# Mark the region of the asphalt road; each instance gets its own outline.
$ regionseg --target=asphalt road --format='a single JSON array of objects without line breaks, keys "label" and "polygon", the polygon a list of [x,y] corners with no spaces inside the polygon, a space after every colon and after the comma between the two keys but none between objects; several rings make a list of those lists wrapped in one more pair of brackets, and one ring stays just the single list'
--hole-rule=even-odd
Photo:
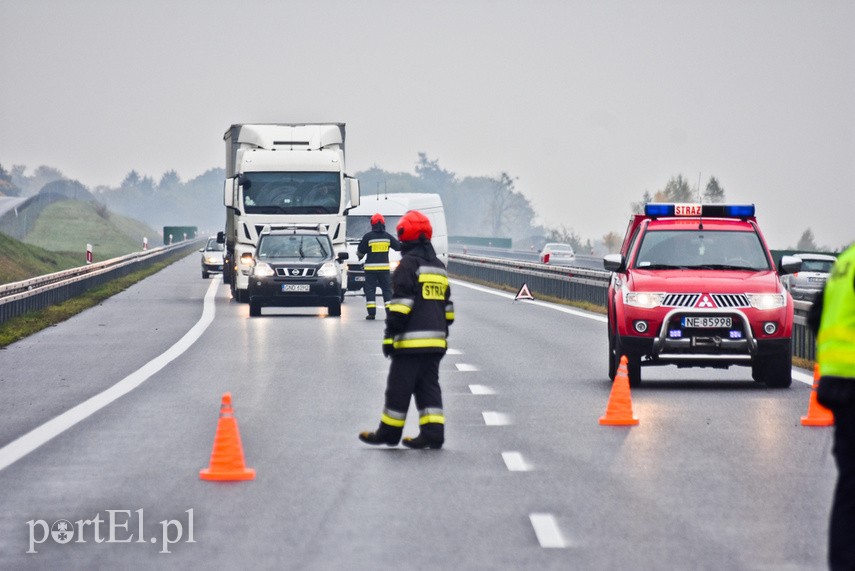
[{"label": "asphalt road", "polygon": [[[348,296],[340,319],[312,309],[266,309],[262,317],[249,319],[247,305],[232,302],[219,278],[201,281],[195,254],[74,318],[0,351],[0,502],[0,569],[187,568],[317,569],[825,569],[827,521],[836,472],[830,455],[831,429],[801,427],[810,392],[806,371],[789,390],[770,390],[751,381],[749,370],[644,369],[645,384],[631,393],[638,427],[599,426],[608,398],[605,325],[600,316],[540,302],[514,301],[508,294],[452,282],[457,317],[441,372],[447,422],[446,448],[438,452],[361,445],[356,433],[378,425],[388,364],[381,354],[382,321],[365,322],[362,297]],[[220,483],[199,480],[199,470],[208,466],[223,392],[231,392],[247,465],[258,472],[255,481]],[[417,416],[411,408],[404,434],[417,433]]]}]

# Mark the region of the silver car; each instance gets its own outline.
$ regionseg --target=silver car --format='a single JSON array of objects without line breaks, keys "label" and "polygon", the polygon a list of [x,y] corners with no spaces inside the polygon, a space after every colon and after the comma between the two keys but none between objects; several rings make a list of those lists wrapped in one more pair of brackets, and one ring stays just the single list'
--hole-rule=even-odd
[{"label": "silver car", "polygon": [[831,268],[836,259],[833,255],[800,253],[794,255],[803,261],[800,271],[794,274],[782,276],[782,283],[795,300],[813,301],[816,294],[823,288]]},{"label": "silver car", "polygon": [[202,254],[201,259],[201,271],[203,279],[208,279],[211,273],[222,273],[224,262],[224,244],[218,243],[216,237],[212,237],[208,239],[205,247],[199,250]]},{"label": "silver car", "polygon": [[559,243],[546,243],[540,253],[540,262],[553,265],[572,265],[575,261],[575,253],[573,249],[569,244]]}]

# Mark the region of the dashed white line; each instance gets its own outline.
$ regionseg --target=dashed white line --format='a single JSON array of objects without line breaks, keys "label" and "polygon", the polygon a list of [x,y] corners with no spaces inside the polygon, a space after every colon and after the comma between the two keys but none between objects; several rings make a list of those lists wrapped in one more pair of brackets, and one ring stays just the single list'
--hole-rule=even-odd
[{"label": "dashed white line", "polygon": [[0,470],[4,469],[78,423],[136,388],[184,352],[198,340],[214,319],[215,311],[214,299],[218,285],[222,283],[219,279],[213,279],[210,284],[204,299],[202,316],[196,324],[177,342],[166,351],[109,388],[36,428],[0,449]]},{"label": "dashed white line", "polygon": [[473,384],[469,386],[470,390],[473,395],[492,395],[496,394],[494,390],[490,387],[483,385]]},{"label": "dashed white line", "polygon": [[464,372],[470,372],[477,371],[480,369],[476,366],[471,364],[461,363],[454,364],[459,371]]},{"label": "dashed white line", "polygon": [[562,535],[553,514],[543,513],[534,513],[529,516],[539,543],[542,548],[566,548],[567,544]]},{"label": "dashed white line", "polygon": [[510,417],[507,415],[502,413],[491,411],[485,411],[481,413],[487,426],[501,426],[508,425],[512,424]]},{"label": "dashed white line", "polygon": [[464,353],[462,351],[457,349],[449,348],[446,352],[447,355],[460,355]]},{"label": "dashed white line", "polygon": [[531,467],[527,464],[521,454],[521,453],[513,451],[502,452],[502,456],[508,470],[511,471],[530,471]]}]

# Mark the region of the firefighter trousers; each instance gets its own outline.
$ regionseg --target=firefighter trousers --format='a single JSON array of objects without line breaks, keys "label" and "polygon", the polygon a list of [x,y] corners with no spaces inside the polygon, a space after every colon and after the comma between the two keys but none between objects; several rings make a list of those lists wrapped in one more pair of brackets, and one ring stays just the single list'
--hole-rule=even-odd
[{"label": "firefighter trousers", "polygon": [[439,383],[439,366],[443,353],[393,354],[387,381],[385,396],[385,407],[378,433],[382,438],[392,440],[400,439],[411,398],[415,396],[416,407],[419,413],[420,435],[432,443],[444,443],[444,419],[441,390]]},{"label": "firefighter trousers", "polygon": [[376,288],[380,287],[385,306],[392,298],[391,277],[389,270],[365,270],[364,292],[366,303],[367,315],[374,317],[376,314]]}]

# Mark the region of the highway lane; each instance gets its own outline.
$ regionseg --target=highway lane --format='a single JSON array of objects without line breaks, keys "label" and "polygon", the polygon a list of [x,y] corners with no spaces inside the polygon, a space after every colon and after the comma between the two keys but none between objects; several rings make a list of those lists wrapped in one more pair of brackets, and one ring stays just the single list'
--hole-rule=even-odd
[{"label": "highway lane", "polygon": [[[803,382],[775,392],[752,382],[747,368],[728,371],[645,369],[645,385],[632,393],[640,425],[629,429],[599,426],[611,386],[605,376],[606,339],[601,316],[569,314],[565,308],[513,301],[505,294],[453,283],[458,320],[451,330],[452,353],[443,360],[441,372],[448,426],[446,449],[426,452],[368,447],[356,441],[357,431],[377,426],[388,362],[380,355],[381,322],[365,322],[361,297],[348,297],[340,320],[312,310],[265,310],[264,317],[248,319],[248,306],[229,302],[227,288],[215,281],[214,320],[195,343],[140,386],[1,471],[4,509],[0,515],[0,568],[91,567],[184,568],[206,565],[296,569],[365,568],[633,568],[824,569],[828,509],[835,473],[829,452],[831,430],[800,427],[810,389]],[[0,426],[0,446],[133,373],[175,344],[200,318],[209,281],[199,280],[195,254],[69,321],[0,352],[0,375],[5,411]],[[223,484],[199,481],[197,472],[208,464],[221,393],[231,390],[248,465],[258,471],[255,481]],[[92,523],[84,531],[85,543],[60,544],[48,538],[30,553],[28,522],[108,518],[107,510],[117,510],[116,540],[134,535],[132,543],[94,542]],[[178,521],[183,524],[183,538],[165,549],[161,537],[164,524],[174,539]],[[415,412],[411,410],[405,434],[416,433]],[[138,514],[144,514],[144,542],[139,542]],[[189,510],[193,510],[193,543],[188,543]]]}]

